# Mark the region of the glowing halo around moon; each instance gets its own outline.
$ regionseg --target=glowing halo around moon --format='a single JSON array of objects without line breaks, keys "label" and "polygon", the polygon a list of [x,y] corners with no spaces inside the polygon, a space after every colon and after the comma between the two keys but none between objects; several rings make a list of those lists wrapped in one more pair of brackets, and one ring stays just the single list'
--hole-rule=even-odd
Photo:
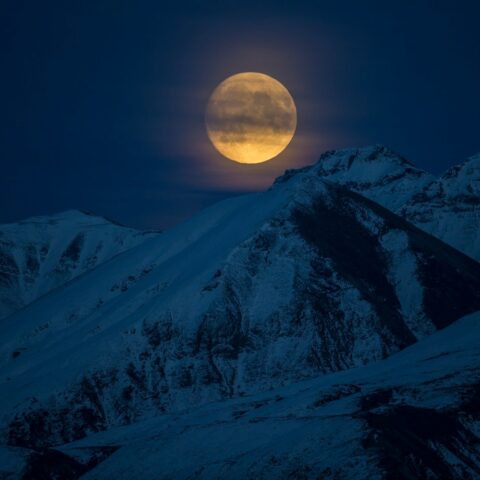
[{"label": "glowing halo around moon", "polygon": [[246,72],[230,76],[218,85],[212,93],[208,102],[205,117],[207,133],[213,145],[221,154],[229,159],[240,163],[253,164],[264,162],[277,156],[288,146],[295,133],[297,122],[297,115],[295,103],[289,92],[280,82],[265,74],[253,72]]}]

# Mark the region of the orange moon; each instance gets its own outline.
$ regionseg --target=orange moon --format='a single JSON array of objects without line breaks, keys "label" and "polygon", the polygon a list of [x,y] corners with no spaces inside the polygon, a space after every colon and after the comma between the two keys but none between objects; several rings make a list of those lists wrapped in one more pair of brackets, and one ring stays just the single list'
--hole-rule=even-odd
[{"label": "orange moon", "polygon": [[297,122],[297,113],[295,103],[289,92],[280,82],[265,74],[253,72],[245,72],[228,77],[215,88],[208,101],[205,118],[207,133],[213,145],[221,154],[229,159],[240,163],[253,164],[265,162],[279,155],[289,144],[295,133]]}]

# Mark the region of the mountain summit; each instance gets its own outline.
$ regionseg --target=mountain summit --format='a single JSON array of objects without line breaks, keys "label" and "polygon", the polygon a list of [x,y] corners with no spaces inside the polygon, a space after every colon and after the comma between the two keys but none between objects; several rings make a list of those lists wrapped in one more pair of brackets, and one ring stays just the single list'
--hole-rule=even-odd
[{"label": "mountain summit", "polygon": [[316,164],[306,169],[312,175],[316,175],[347,187],[379,203],[389,209],[395,211],[411,199],[416,193],[434,180],[434,176],[417,168],[407,160],[382,145],[377,145],[356,149],[349,149],[324,152]]}]

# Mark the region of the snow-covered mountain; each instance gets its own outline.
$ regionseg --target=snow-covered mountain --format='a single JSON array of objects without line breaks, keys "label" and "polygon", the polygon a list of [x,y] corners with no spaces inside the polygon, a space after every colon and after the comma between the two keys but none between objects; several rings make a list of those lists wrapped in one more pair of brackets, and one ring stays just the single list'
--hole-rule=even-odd
[{"label": "snow-covered mountain", "polygon": [[0,225],[0,320],[45,294],[118,254],[142,242],[153,234],[141,232],[112,223],[104,218],[80,211],[73,210],[50,216],[30,218],[17,223]]},{"label": "snow-covered mountain", "polygon": [[[376,145],[362,148],[328,151],[323,154],[315,165],[306,168],[310,173],[340,184],[369,198],[395,212],[420,191],[435,180],[434,176],[416,167],[407,160],[382,145]],[[287,171],[285,176],[294,175],[296,171]]]},{"label": "snow-covered mountain", "polygon": [[11,445],[39,448],[72,440],[95,432],[156,415],[213,401],[263,391],[323,374],[378,361],[470,313],[480,310],[480,264],[426,233],[372,201],[306,170],[282,178],[267,192],[233,198],[213,206],[182,225],[146,241],[38,299],[0,325],[0,388],[10,393],[0,398],[2,437]]},{"label": "snow-covered mountain", "polygon": [[213,403],[98,433],[71,443],[40,451],[15,447],[0,447],[0,474],[13,478],[109,479],[241,479],[338,479],[409,480],[413,479],[450,480],[472,480],[480,477],[480,378],[480,317],[478,313],[462,319],[385,360],[356,369],[325,375],[251,396]]},{"label": "snow-covered mountain", "polygon": [[480,154],[470,158],[467,162],[449,169],[444,175],[426,187],[412,198],[400,209],[399,213],[421,228],[429,232],[460,250],[480,261]]},{"label": "snow-covered mountain", "polygon": [[4,311],[18,309],[0,323],[0,392],[0,444],[0,477],[26,478],[182,478],[475,478],[480,475],[478,395],[480,352],[480,263],[425,231],[429,230],[474,256],[479,234],[473,227],[478,211],[478,156],[437,179],[381,146],[326,153],[315,166],[284,173],[267,192],[233,198],[219,203],[161,235],[139,233],[78,211],[0,227],[1,293]]},{"label": "snow-covered mountain", "polygon": [[[402,216],[419,227],[480,261],[480,154],[472,157],[464,163],[452,168],[439,178],[417,168],[405,159],[383,146],[378,145],[363,148],[332,151],[324,153],[316,164],[303,170],[343,185],[377,202]],[[287,171],[283,178],[288,178],[299,170]]]}]

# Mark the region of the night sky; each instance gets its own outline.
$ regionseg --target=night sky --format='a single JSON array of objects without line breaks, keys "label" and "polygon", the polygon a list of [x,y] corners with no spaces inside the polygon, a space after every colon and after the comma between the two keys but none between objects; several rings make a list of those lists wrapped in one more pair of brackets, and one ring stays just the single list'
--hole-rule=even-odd
[{"label": "night sky", "polygon": [[[258,1],[175,2],[109,1],[62,2],[9,0],[1,2],[0,75],[0,223],[15,221],[32,215],[49,214],[73,208],[96,212],[130,226],[159,229],[174,225],[205,206],[229,196],[265,188],[284,170],[316,162],[323,150],[383,143],[425,169],[437,174],[480,150],[480,2],[360,1]],[[209,94],[225,77],[244,71],[258,71],[272,76],[287,86],[298,107],[298,130],[293,142],[280,156],[262,165],[243,165],[228,161],[215,151],[205,134],[204,113]]]}]

